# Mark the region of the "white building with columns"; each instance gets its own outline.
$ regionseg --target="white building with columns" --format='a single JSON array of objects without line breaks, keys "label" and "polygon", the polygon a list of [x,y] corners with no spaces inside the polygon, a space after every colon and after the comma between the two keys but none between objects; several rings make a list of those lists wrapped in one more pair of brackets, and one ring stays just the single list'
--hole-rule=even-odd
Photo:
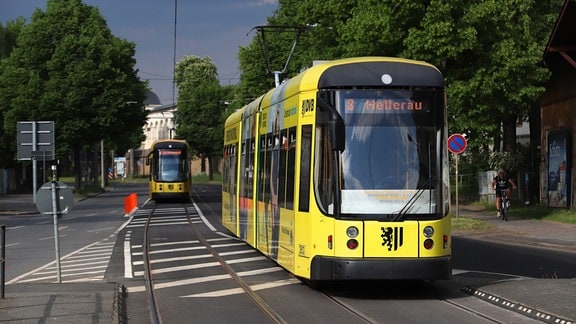
[{"label": "white building with columns", "polygon": [[148,114],[147,122],[144,128],[145,139],[141,144],[127,159],[134,161],[126,161],[132,166],[135,176],[145,175],[150,174],[146,165],[146,158],[153,143],[158,140],[173,138],[176,126],[174,120],[175,112],[177,108],[176,104],[161,105],[161,104],[156,94],[150,91],[144,104]]}]

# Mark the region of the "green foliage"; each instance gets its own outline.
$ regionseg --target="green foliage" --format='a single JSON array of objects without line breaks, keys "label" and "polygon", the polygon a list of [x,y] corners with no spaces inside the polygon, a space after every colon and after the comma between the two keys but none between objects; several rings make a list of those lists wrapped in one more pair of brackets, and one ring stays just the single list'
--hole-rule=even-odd
[{"label": "green foliage", "polygon": [[529,165],[530,157],[530,151],[528,146],[520,145],[515,153],[505,152],[494,152],[490,155],[488,161],[490,170],[497,170],[501,168],[505,170],[511,174],[515,174],[522,168],[528,169]]},{"label": "green foliage", "polygon": [[550,72],[536,64],[542,59],[543,50],[561,4],[561,0],[538,2],[527,0],[509,1],[485,0],[478,2],[463,2],[454,0],[430,1],[430,6],[422,20],[421,25],[411,30],[409,36],[405,41],[406,48],[402,55],[427,60],[441,68],[446,77],[450,114],[450,132],[466,132],[469,136],[469,145],[488,156],[486,143],[492,143],[500,138],[504,139],[504,151],[515,153],[515,125],[517,120],[527,120],[531,106],[539,99]]},{"label": "green foliage", "polygon": [[[25,22],[23,18],[20,18],[16,20],[7,22],[5,28],[0,23],[0,62],[9,56],[16,44],[16,40],[23,28]],[[14,138],[1,131],[4,127],[4,114],[2,109],[0,107],[0,152],[14,152],[13,139]],[[14,165],[14,159],[12,154],[2,154],[0,157],[0,168],[5,167],[9,167]]]},{"label": "green foliage", "polygon": [[[564,0],[516,0],[504,1],[492,0],[470,1],[448,0],[417,1],[407,0],[384,1],[368,0],[280,0],[278,9],[273,16],[268,18],[268,25],[297,25],[318,24],[318,28],[310,29],[300,35],[299,41],[284,78],[291,77],[314,60],[327,60],[353,56],[396,56],[425,60],[437,66],[445,76],[448,96],[450,133],[466,133],[469,137],[469,151],[463,162],[474,164],[470,169],[488,168],[488,157],[493,149],[500,150],[500,141],[504,139],[504,151],[516,152],[515,127],[517,120],[528,120],[530,108],[537,102],[550,71],[538,65],[554,23]],[[240,49],[239,57],[242,73],[238,91],[246,98],[255,98],[274,86],[272,77],[266,74],[266,58],[262,55],[260,34],[255,34],[253,43]],[[267,33],[266,39],[271,70],[278,70],[286,64],[286,57],[293,43],[294,34],[280,33]]]},{"label": "green foliage", "polygon": [[0,108],[5,120],[4,131],[14,149],[17,121],[36,120],[54,120],[56,128],[57,158],[66,159],[72,149],[76,151],[104,140],[114,149],[121,150],[139,145],[147,116],[142,104],[147,93],[147,84],[139,80],[135,68],[135,44],[113,36],[97,8],[85,5],[79,0],[62,1],[48,0],[46,11],[36,10],[32,16],[31,23],[23,27],[17,38],[17,45],[6,59],[1,62],[0,77]]},{"label": "green foliage", "polygon": [[195,154],[210,161],[212,156],[221,154],[223,142],[223,125],[227,107],[225,102],[231,91],[230,87],[221,88],[218,82],[215,65],[209,57],[186,56],[176,64],[176,80],[179,89],[176,133],[178,138],[182,138],[187,140]]},{"label": "green foliage", "polygon": [[0,60],[4,58],[8,57],[12,50],[16,45],[16,40],[24,26],[25,22],[24,18],[19,18],[14,21],[7,21],[5,28],[0,22]]}]

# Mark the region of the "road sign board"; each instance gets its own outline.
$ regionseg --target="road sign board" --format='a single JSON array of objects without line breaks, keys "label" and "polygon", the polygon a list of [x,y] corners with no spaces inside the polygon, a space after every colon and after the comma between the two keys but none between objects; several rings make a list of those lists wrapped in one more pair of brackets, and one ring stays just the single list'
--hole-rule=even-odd
[{"label": "road sign board", "polygon": [[55,145],[54,134],[54,121],[21,121],[17,123],[17,158],[20,160],[53,160],[54,158]]},{"label": "road sign board", "polygon": [[[68,213],[72,207],[74,203],[74,197],[72,191],[65,183],[61,182],[56,182],[56,200],[57,212],[59,215]],[[38,191],[36,197],[36,207],[39,212],[43,214],[53,214],[52,182],[45,182]]]},{"label": "road sign board", "polygon": [[467,145],[467,141],[465,137],[463,135],[459,134],[454,134],[449,137],[447,141],[448,149],[451,152],[455,154],[459,154],[463,152],[465,149]]}]

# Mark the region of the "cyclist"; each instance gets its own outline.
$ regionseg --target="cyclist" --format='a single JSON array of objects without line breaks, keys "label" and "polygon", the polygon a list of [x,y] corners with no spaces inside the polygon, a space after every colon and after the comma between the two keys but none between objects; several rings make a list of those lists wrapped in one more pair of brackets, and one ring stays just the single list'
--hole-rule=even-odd
[{"label": "cyclist", "polygon": [[502,169],[498,169],[498,174],[493,180],[492,185],[492,189],[495,190],[496,196],[496,201],[497,217],[501,216],[500,210],[501,208],[501,200],[502,190],[506,191],[506,194],[509,200],[510,198],[510,188],[515,189],[517,188],[513,180],[507,176],[506,172]]}]

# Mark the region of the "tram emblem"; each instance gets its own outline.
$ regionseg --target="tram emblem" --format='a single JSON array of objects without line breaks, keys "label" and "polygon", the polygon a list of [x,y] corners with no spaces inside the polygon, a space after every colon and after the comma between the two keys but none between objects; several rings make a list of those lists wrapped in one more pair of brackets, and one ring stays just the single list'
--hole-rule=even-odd
[{"label": "tram emblem", "polygon": [[387,247],[388,251],[397,251],[399,247],[403,245],[403,227],[381,227],[382,232],[381,236],[382,240],[382,246]]}]

